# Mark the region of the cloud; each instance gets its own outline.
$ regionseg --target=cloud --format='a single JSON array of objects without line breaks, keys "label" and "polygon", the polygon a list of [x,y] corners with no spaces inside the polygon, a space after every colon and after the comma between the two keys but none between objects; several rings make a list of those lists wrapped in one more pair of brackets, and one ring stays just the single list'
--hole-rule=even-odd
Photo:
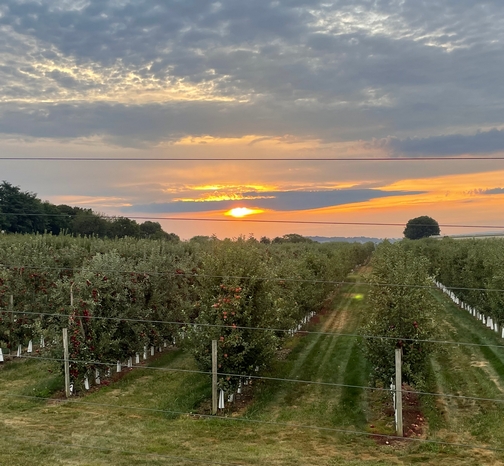
[{"label": "cloud", "polygon": [[[414,194],[422,194],[421,192],[411,191],[384,191],[372,189],[350,189],[346,190],[314,191],[260,192],[248,192],[240,193],[245,199],[237,200],[207,201],[196,200],[192,201],[175,201],[164,203],[156,203],[132,206],[123,208],[123,212],[167,213],[202,212],[220,210],[226,210],[236,207],[244,207],[265,209],[277,211],[292,211],[307,210],[367,201],[371,199]],[[254,199],[246,199],[250,196]]]},{"label": "cloud", "polygon": [[495,188],[491,189],[482,190],[480,194],[496,195],[500,194],[504,194],[504,188]]},{"label": "cloud", "polygon": [[[233,0],[164,0],[90,0],[74,2],[63,0],[4,0],[0,9],[0,64],[0,113],[5,116],[0,123],[0,132],[11,135],[60,138],[102,134],[109,141],[125,145],[154,144],[159,141],[176,139],[179,133],[222,137],[228,134],[300,134],[332,141],[394,137],[401,139],[440,132],[448,120],[452,126],[470,128],[497,126],[501,122],[504,81],[497,79],[504,66],[504,3],[497,1],[464,1],[448,0],[432,6],[416,1],[388,0],[377,2],[361,0],[330,2],[311,0],[237,2]],[[27,126],[5,122],[15,112],[28,121]],[[174,128],[178,122],[189,122],[182,130]],[[196,102],[181,109],[180,102]],[[158,117],[168,120],[165,127]]]},{"label": "cloud", "polygon": [[418,156],[448,156],[468,154],[489,154],[504,151],[504,130],[493,129],[489,131],[480,131],[475,134],[469,135],[458,134],[446,135],[423,138],[408,138],[404,139],[392,138],[376,142],[376,145],[388,149],[395,155]]}]

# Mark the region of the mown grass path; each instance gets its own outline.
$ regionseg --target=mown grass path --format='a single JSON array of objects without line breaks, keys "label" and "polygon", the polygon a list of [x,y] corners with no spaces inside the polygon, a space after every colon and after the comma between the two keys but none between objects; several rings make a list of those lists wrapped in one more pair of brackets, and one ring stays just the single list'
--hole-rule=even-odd
[{"label": "mown grass path", "polygon": [[[331,308],[326,310],[318,327],[310,327],[320,332],[297,337],[299,340],[286,361],[280,366],[275,368],[277,377],[330,384],[366,386],[368,382],[367,376],[368,372],[367,364],[359,347],[360,338],[344,336],[337,334],[354,334],[358,332],[361,323],[365,316],[362,301],[355,298],[363,293],[364,287],[356,283],[343,289]],[[361,388],[355,388],[288,382],[271,382],[259,395],[256,403],[248,412],[270,421],[295,422],[319,426],[351,426],[357,430],[364,430],[366,421],[366,398]]]},{"label": "mown grass path", "polygon": [[455,438],[460,442],[483,445],[500,449],[504,447],[504,428],[502,427],[504,415],[504,341],[493,331],[487,328],[467,312],[460,309],[440,293],[435,292],[436,297],[443,305],[443,311],[438,317],[440,338],[448,341],[469,343],[477,346],[471,346],[452,344],[438,345],[438,351],[432,359],[432,367],[431,388],[438,392],[471,397],[476,397],[501,400],[494,402],[460,398],[424,397],[425,404],[430,406],[431,434],[441,438],[451,439]]}]

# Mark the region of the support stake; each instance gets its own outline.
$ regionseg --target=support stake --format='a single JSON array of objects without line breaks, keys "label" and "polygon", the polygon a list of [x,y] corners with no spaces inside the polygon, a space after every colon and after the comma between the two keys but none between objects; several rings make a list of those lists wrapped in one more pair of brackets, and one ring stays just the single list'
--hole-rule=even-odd
[{"label": "support stake", "polygon": [[65,393],[67,398],[71,396],[70,381],[69,360],[69,356],[68,333],[68,329],[63,327],[63,338],[64,360],[65,383]]},{"label": "support stake", "polygon": [[402,348],[396,348],[395,353],[395,363],[396,375],[395,386],[396,394],[395,398],[396,402],[396,433],[398,437],[403,437],[403,427],[402,404]]},{"label": "support stake", "polygon": [[217,379],[217,340],[212,340],[212,413],[214,416],[217,412],[218,406]]}]

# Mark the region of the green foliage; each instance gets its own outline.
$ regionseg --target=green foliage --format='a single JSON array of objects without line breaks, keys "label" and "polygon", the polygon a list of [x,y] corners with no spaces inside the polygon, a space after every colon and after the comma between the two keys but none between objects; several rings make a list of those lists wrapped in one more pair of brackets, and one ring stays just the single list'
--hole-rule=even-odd
[{"label": "green foliage", "polygon": [[374,379],[387,385],[394,374],[394,354],[396,346],[403,348],[403,381],[417,386],[422,386],[428,371],[429,356],[433,349],[431,344],[424,341],[412,341],[431,339],[435,332],[434,314],[439,306],[427,288],[433,285],[428,273],[428,259],[416,255],[399,244],[393,245],[385,241],[377,249],[371,263],[372,271],[370,278],[371,289],[368,295],[372,310],[367,324],[363,332],[374,337],[365,339],[365,350],[372,367]]},{"label": "green foliage", "polygon": [[480,239],[454,240],[450,238],[445,238],[441,241],[437,240],[424,240],[416,242],[411,242],[406,246],[419,255],[427,257],[430,261],[430,272],[439,281],[448,287],[459,288],[454,291],[460,299],[488,315],[501,324],[504,324],[504,292],[499,290],[504,290],[504,239]]},{"label": "green foliage", "polygon": [[437,221],[428,216],[421,216],[416,218],[409,220],[403,233],[406,238],[410,239],[415,240],[440,234],[440,230],[439,225]]},{"label": "green foliage", "polygon": [[63,233],[84,236],[119,238],[127,237],[161,239],[172,241],[179,241],[179,237],[173,233],[169,234],[163,231],[159,223],[147,221],[140,225],[134,220],[124,217],[106,218],[90,209],[86,209],[64,205],[57,206],[46,201],[42,202],[34,193],[24,192],[18,187],[14,186],[4,180],[0,185],[0,232],[13,233],[47,233],[58,234]]},{"label": "green foliage", "polygon": [[[211,340],[218,339],[222,372],[247,374],[266,367],[286,336],[284,332],[268,330],[260,331],[251,328],[292,329],[307,315],[321,308],[324,301],[334,290],[333,281],[341,281],[355,265],[364,262],[372,250],[366,245],[302,243],[265,245],[252,238],[220,241],[214,238],[192,240],[188,242],[126,238],[112,240],[99,238],[44,235],[1,235],[0,240],[0,343],[13,349],[44,336],[54,357],[62,358],[61,327],[69,329],[72,379],[77,390],[82,387],[84,377],[92,375],[94,369],[124,361],[147,346],[161,346],[164,342],[183,341],[204,370],[209,368]],[[222,379],[222,386],[238,382]],[[10,295],[14,295],[14,306],[10,308]]]},{"label": "green foliage", "polygon": [[277,244],[282,243],[311,243],[314,241],[311,239],[298,234],[287,234],[281,237],[275,237],[271,242]]},{"label": "green foliage", "polygon": [[[204,325],[191,326],[188,330],[187,342],[193,353],[200,368],[207,371],[211,369],[211,340],[218,340],[220,366],[218,371],[222,373],[248,374],[268,366],[279,343],[279,337],[272,331],[257,331],[252,328],[268,328],[282,326],[279,320],[283,310],[277,308],[282,304],[279,300],[277,283],[267,278],[275,278],[269,262],[258,242],[247,241],[241,238],[234,242],[228,240],[213,243],[212,248],[204,253],[201,260],[201,272],[202,276],[199,280],[199,298],[191,312],[195,323]],[[222,377],[219,382],[222,388],[237,384],[239,379]]]},{"label": "green foliage", "polygon": [[15,232],[22,233],[43,232],[46,227],[46,221],[44,215],[44,209],[40,200],[32,193],[26,192],[22,192],[19,187],[16,187],[5,181],[0,184],[0,208],[3,213],[0,219],[0,230],[11,233]]}]

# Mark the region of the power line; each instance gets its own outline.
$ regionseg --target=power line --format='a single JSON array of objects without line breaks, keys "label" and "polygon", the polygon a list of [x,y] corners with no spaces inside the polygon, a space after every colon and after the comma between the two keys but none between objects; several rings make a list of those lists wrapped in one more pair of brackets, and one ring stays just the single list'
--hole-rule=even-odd
[{"label": "power line", "polygon": [[[217,278],[227,280],[249,280],[266,281],[289,282],[319,284],[350,285],[355,285],[356,282],[349,281],[327,280],[309,279],[286,277],[261,277],[226,275],[203,274],[199,273],[178,271],[158,271],[136,270],[101,269],[99,273],[120,273],[125,274],[170,275],[182,277],[199,278]],[[13,269],[17,270],[21,269],[38,270],[68,271],[79,272],[85,271],[98,272],[84,267],[58,267],[4,264],[0,263],[0,268]],[[440,290],[436,285],[424,285],[370,282],[359,282],[359,286],[380,287],[391,287]],[[504,289],[492,288],[483,288],[452,286],[447,286],[446,290],[465,291],[504,292]]]},{"label": "power line", "polygon": [[[350,281],[328,280],[309,279],[286,277],[258,277],[235,275],[217,275],[200,273],[177,271],[167,271],[131,270],[101,269],[100,273],[142,274],[153,275],[172,275],[181,277],[200,278],[218,278],[228,280],[248,280],[267,281],[290,282],[295,282],[317,284],[354,285],[357,283]],[[57,267],[26,265],[17,265],[0,263],[0,268],[13,269],[17,270],[21,269],[38,270],[69,271],[77,272],[88,271],[98,273],[98,271],[83,267]],[[386,287],[413,288],[439,290],[435,285],[421,285],[409,284],[387,283],[365,282],[359,282],[359,285],[373,287]],[[449,286],[448,290],[478,291],[491,292],[504,292],[504,289]]]},{"label": "power line", "polygon": [[[234,330],[249,330],[266,331],[282,333],[291,333],[292,329],[270,328],[234,325],[187,322],[139,319],[119,317],[96,316],[88,315],[85,319],[108,320],[123,322],[150,323],[195,327],[223,328]],[[358,338],[376,340],[411,342],[441,344],[474,347],[483,347],[504,349],[504,345],[481,344],[443,340],[421,339],[398,337],[346,333],[326,332],[320,332],[304,330],[299,330],[304,335],[314,335]],[[7,314],[30,315],[52,317],[69,318],[71,315],[57,313],[32,312],[26,311],[3,310],[1,311]],[[84,317],[82,316],[75,316],[78,318]]]},{"label": "power line", "polygon": [[[384,392],[393,392],[394,390],[388,388],[349,384],[286,378],[245,374],[240,374],[221,372],[217,372],[217,376],[231,378],[258,380],[273,382],[283,382],[310,385],[320,386],[332,388],[348,388]],[[439,397],[453,399],[467,400],[481,402],[489,402],[504,403],[504,399],[451,394],[413,390],[402,390],[403,395],[412,394],[417,395]],[[174,368],[132,364],[126,369],[138,369],[151,370],[163,372],[176,372],[211,376],[213,372],[193,369]],[[91,366],[102,366],[109,368],[116,366],[117,362],[105,363],[107,362],[97,362],[75,359],[69,359],[69,363],[87,363]],[[61,358],[51,358],[40,356],[30,356],[20,355],[17,359],[37,360],[48,361],[64,362],[65,360]]]},{"label": "power line", "polygon": [[[140,408],[120,406],[105,404],[82,402],[78,400],[65,400],[65,404],[70,403],[90,405],[94,406],[111,407],[118,409],[135,409],[175,415],[187,415],[199,418],[216,420],[221,421],[226,421],[250,423],[260,425],[278,426],[291,429],[304,429],[347,434],[361,436],[366,436],[391,440],[417,442],[428,444],[434,444],[442,446],[451,446],[464,448],[479,449],[498,452],[503,452],[504,448],[492,447],[485,445],[478,445],[443,441],[426,439],[415,437],[405,437],[369,432],[338,428],[317,426],[304,424],[295,424],[283,422],[269,421],[265,421],[240,417],[217,417],[212,415],[188,413],[183,411],[163,410],[151,408]],[[54,401],[54,399],[23,395],[13,395],[11,396],[50,401]]]},{"label": "power line", "polygon": [[474,156],[454,157],[450,156],[446,157],[439,156],[427,157],[423,156],[409,157],[317,157],[313,158],[273,157],[268,158],[260,157],[233,157],[229,158],[221,157],[147,157],[45,157],[14,157],[2,156],[0,160],[21,161],[74,161],[93,162],[97,161],[118,162],[130,161],[149,162],[163,161],[168,162],[227,162],[231,161],[235,162],[242,161],[277,162],[284,161],[293,162],[291,161],[308,162],[318,161],[341,162],[406,162],[429,161],[477,161],[488,160],[499,161],[504,160],[504,157],[494,156]]},{"label": "power line", "polygon": [[[281,220],[222,218],[186,217],[171,217],[149,216],[128,216],[125,218],[136,220],[157,220],[180,221],[226,222],[258,223],[279,224],[302,224],[325,225],[342,225],[365,226],[390,226],[405,227],[404,223],[361,222],[322,221],[285,220]],[[22,216],[52,217],[75,218],[76,214],[61,214],[39,213],[5,212],[1,215]],[[478,225],[456,224],[439,224],[440,227],[449,228],[504,229],[504,225]],[[107,219],[122,218],[115,216],[99,215],[93,214],[97,217]],[[425,224],[418,224],[415,226],[433,226]]]}]

